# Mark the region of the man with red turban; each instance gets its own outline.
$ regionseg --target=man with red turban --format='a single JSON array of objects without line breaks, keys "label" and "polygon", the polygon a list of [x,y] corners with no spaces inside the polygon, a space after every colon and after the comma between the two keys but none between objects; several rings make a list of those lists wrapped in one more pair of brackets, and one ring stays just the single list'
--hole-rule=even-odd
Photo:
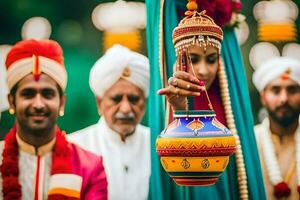
[{"label": "man with red turban", "polygon": [[102,163],[102,158],[82,149],[66,140],[65,133],[59,129],[56,123],[58,116],[62,116],[66,98],[64,94],[67,82],[67,74],[64,66],[62,49],[56,41],[48,40],[26,40],[17,43],[9,52],[6,59],[7,75],[7,83],[9,91],[9,110],[10,114],[15,114],[16,118],[15,125],[0,144],[0,176],[2,184],[0,184],[0,199],[89,199],[107,199],[107,184],[106,177]]}]

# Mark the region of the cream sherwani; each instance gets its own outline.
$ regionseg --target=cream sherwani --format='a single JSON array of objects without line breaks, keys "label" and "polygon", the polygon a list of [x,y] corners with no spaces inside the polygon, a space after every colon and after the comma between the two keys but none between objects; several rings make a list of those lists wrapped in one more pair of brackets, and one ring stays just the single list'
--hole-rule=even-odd
[{"label": "cream sherwani", "polygon": [[[62,189],[66,188],[70,191],[79,191],[81,194],[79,199],[90,200],[103,200],[107,199],[107,182],[102,162],[102,158],[82,149],[74,144],[68,143],[71,152],[72,168],[72,174],[55,174],[67,181],[63,182],[60,178],[55,186],[55,181],[51,180],[52,155],[52,151],[55,144],[55,139],[37,149],[33,146],[20,139],[17,134],[17,140],[19,148],[19,182],[21,186],[22,200],[31,200],[35,199],[40,200],[44,200],[48,199],[48,195],[49,189],[56,187]],[[2,163],[2,155],[5,144],[5,141],[0,141],[0,166]],[[2,176],[0,172],[0,200],[3,200],[2,185]]]},{"label": "cream sherwani", "polygon": [[[288,183],[291,190],[291,194],[288,199],[293,200],[299,199],[299,195],[297,189],[297,178],[296,167],[292,167],[296,165],[296,153],[295,134],[291,135],[286,135],[281,138],[278,135],[272,134],[272,141],[274,145],[276,157],[280,168],[281,175],[284,179],[290,171],[291,177]],[[267,118],[260,124],[255,126],[255,130],[256,140],[258,145],[261,163],[262,167],[267,198],[268,200],[277,199],[273,194],[273,187],[268,176],[266,165],[268,164],[265,159],[263,153],[262,138],[264,133],[270,132],[269,127],[269,119]],[[300,127],[298,127],[297,131],[300,131]]]},{"label": "cream sherwani", "polygon": [[126,138],[124,143],[118,133],[115,132],[108,127],[103,117],[102,117],[97,124],[93,125],[68,136],[69,140],[90,151],[99,155],[102,155],[108,183],[108,196],[110,200],[143,200],[148,198],[149,184],[149,180],[151,171],[150,158],[150,132],[149,128],[141,125],[138,125],[135,132]]},{"label": "cream sherwani", "polygon": [[[38,148],[37,150],[32,146],[24,142],[17,136],[17,140],[20,148],[19,163],[19,168],[20,172],[19,176],[19,180],[22,187],[22,199],[26,200],[35,199],[35,193],[39,194],[37,198],[41,200],[43,199],[47,199],[49,186],[50,176],[51,163],[52,159],[52,149],[56,140],[53,140],[49,143],[45,145]],[[1,141],[0,146],[0,154],[1,156],[3,151],[4,145],[4,141]],[[2,199],[2,180],[1,178],[0,190],[1,192],[0,199]],[[2,156],[1,158],[1,163],[2,165]]]}]

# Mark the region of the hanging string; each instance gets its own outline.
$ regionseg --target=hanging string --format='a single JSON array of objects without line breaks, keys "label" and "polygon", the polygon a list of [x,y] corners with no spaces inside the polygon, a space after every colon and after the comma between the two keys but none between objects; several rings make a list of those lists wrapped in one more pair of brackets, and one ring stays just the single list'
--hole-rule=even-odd
[{"label": "hanging string", "polygon": [[221,90],[221,95],[222,101],[224,105],[227,124],[228,127],[235,137],[236,141],[236,150],[235,154],[237,169],[237,176],[239,188],[240,195],[240,199],[244,200],[249,199],[248,193],[247,176],[246,172],[244,159],[239,136],[236,129],[235,122],[232,110],[231,102],[229,93],[227,76],[225,71],[223,62],[220,57],[220,61],[218,74],[220,82]]}]

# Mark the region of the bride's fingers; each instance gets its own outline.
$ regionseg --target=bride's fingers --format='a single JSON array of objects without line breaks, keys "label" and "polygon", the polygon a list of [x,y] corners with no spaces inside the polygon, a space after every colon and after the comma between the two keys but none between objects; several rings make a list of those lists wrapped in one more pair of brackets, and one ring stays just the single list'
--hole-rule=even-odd
[{"label": "bride's fingers", "polygon": [[193,92],[200,92],[202,88],[200,88],[202,87],[198,85],[191,82],[180,79],[178,79],[177,83],[177,87],[181,89],[186,90]]},{"label": "bride's fingers", "polygon": [[201,91],[202,87],[198,85],[193,83],[193,82],[183,80],[178,78],[172,77],[170,77],[168,81],[168,84],[174,87],[178,87],[178,88],[192,91],[197,92]]},{"label": "bride's fingers", "polygon": [[184,89],[176,88],[176,94],[180,96],[200,96],[200,92],[195,92],[188,90]]},{"label": "bride's fingers", "polygon": [[171,94],[171,93],[168,87],[166,88],[162,88],[157,91],[157,94],[162,95],[167,95]]},{"label": "bride's fingers", "polygon": [[168,86],[168,87],[160,89],[157,91],[157,94],[162,95],[168,95],[166,96],[171,95],[179,95],[179,91],[180,89],[171,85]]},{"label": "bride's fingers", "polygon": [[157,93],[160,95],[171,95],[188,96],[200,96],[200,92],[189,91],[189,90],[184,89],[172,86],[171,84],[170,86],[169,86],[165,88],[159,89]]},{"label": "bride's fingers", "polygon": [[173,86],[176,87],[178,83],[178,79],[174,77],[170,77],[168,80],[168,84]]},{"label": "bride's fingers", "polygon": [[193,75],[187,72],[181,71],[177,71],[173,74],[173,78],[174,77],[178,79],[184,80],[188,82],[193,82],[191,83],[195,84],[199,85],[199,80]]}]

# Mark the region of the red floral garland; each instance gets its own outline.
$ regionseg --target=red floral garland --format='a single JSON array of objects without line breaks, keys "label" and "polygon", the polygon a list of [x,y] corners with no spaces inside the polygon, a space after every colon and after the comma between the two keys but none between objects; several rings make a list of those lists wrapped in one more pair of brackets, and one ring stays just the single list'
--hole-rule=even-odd
[{"label": "red floral garland", "polygon": [[[21,188],[18,177],[19,175],[18,159],[19,153],[19,149],[18,144],[16,138],[16,126],[14,126],[5,138],[5,144],[2,156],[3,161],[0,169],[2,176],[3,183],[2,184],[2,189],[4,200],[8,200],[13,199],[20,200],[22,195]],[[55,174],[64,173],[68,174],[72,173],[71,160],[71,152],[68,147],[68,143],[65,138],[65,133],[58,128],[57,127],[56,134],[56,141],[53,152],[52,157],[52,166],[51,175]],[[54,196],[49,195],[48,199],[50,200],[56,198],[57,194],[54,198]],[[68,197],[61,195],[64,199],[68,199]]]},{"label": "red floral garland", "polygon": [[2,155],[2,160],[3,158],[2,164],[0,168],[2,176],[3,183],[2,184],[2,189],[4,200],[15,199],[21,199],[21,186],[18,179],[19,174],[18,159],[19,154],[18,145],[16,139],[16,127],[14,126],[5,138],[5,144],[4,149]]}]

